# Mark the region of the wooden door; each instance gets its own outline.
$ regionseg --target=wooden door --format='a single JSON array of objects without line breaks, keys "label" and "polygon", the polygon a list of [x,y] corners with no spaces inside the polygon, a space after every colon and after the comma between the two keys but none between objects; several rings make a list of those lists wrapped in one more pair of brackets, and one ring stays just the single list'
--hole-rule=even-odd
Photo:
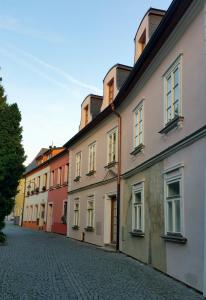
[{"label": "wooden door", "polygon": [[111,243],[116,244],[117,227],[117,203],[116,196],[115,196],[111,198]]}]

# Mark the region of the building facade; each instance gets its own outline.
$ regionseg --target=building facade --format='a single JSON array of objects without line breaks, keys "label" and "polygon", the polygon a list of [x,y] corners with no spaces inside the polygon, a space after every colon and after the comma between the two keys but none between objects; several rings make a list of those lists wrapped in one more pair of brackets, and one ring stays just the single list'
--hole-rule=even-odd
[{"label": "building facade", "polygon": [[50,175],[50,185],[48,191],[47,215],[47,223],[46,230],[49,232],[53,232],[66,235],[67,231],[67,210],[68,204],[67,200],[68,188],[68,176],[69,160],[68,151],[64,150],[50,159],[49,163]]},{"label": "building facade", "polygon": [[22,218],[24,202],[25,194],[25,178],[21,178],[18,185],[17,191],[17,195],[15,197],[15,205],[13,210],[14,220],[14,224],[17,225],[21,226],[22,222]]},{"label": "building facade", "polygon": [[[167,12],[151,8],[145,15],[135,35],[135,63],[133,68],[125,67],[123,80],[117,80],[119,74],[116,66],[109,71],[104,81],[102,106],[95,118],[89,118],[91,101],[89,96],[83,101],[80,131],[65,145],[70,152],[68,236],[74,238],[102,246],[106,244],[116,243],[118,230],[120,235],[120,250],[125,253],[164,272],[201,291],[203,290],[203,266],[205,234],[203,230],[204,218],[206,142],[205,94],[206,62],[206,33],[205,0],[178,1],[174,0]],[[117,203],[117,186],[118,168],[121,168],[121,202]],[[117,228],[117,207],[120,211],[120,226]],[[115,89],[115,84],[121,82],[119,88]],[[117,151],[122,155],[117,158]],[[116,142],[120,139],[121,143]]]},{"label": "building facade", "polygon": [[46,230],[47,212],[48,195],[48,191],[50,187],[50,168],[49,163],[52,158],[53,157],[63,151],[63,148],[52,147],[48,149],[43,148],[30,165],[28,166],[24,175],[25,179],[25,198],[24,202],[23,223],[23,227],[28,227],[34,229],[42,230]]},{"label": "building facade", "polygon": [[[98,117],[111,110],[111,103],[129,74],[131,69],[130,67],[117,64],[109,70],[103,81],[103,97],[92,95],[87,96],[82,104],[80,127],[80,131],[65,146],[69,148],[70,158],[69,181],[69,204],[68,227],[68,236],[72,238],[85,241],[94,244],[102,246],[107,245],[115,246],[117,233],[117,171],[118,155],[117,151],[118,133],[117,124],[118,126],[118,117],[113,113],[108,119],[99,121]],[[95,111],[95,116],[91,116],[91,111]]]}]

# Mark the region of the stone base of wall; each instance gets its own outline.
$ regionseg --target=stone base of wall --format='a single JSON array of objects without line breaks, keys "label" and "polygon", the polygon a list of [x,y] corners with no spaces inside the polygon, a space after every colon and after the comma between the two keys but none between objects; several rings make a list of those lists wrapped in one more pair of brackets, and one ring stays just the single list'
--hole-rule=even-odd
[{"label": "stone base of wall", "polygon": [[36,230],[44,230],[44,231],[46,230],[46,226],[45,225],[41,226],[37,225],[37,222],[35,221],[24,221],[22,225],[24,227]]},{"label": "stone base of wall", "polygon": [[67,233],[67,224],[58,223],[54,223],[52,226],[52,230],[51,231],[55,233],[66,235]]}]

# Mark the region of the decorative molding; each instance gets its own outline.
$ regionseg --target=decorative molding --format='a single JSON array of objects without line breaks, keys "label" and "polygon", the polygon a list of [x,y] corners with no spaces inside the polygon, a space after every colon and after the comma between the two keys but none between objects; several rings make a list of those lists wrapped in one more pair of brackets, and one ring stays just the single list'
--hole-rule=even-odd
[{"label": "decorative molding", "polygon": [[182,127],[182,125],[184,118],[183,116],[178,116],[176,117],[167,123],[163,129],[158,132],[161,134],[166,134],[172,130],[179,127]]},{"label": "decorative molding", "polygon": [[140,144],[136,147],[135,148],[130,154],[131,155],[135,155],[141,152],[142,152],[142,151],[145,147],[145,145],[141,143],[142,144]]},{"label": "decorative molding", "polygon": [[105,185],[112,182],[117,180],[117,177],[116,176],[107,180],[100,181],[89,185],[84,186],[74,190],[68,191],[68,194],[71,195],[76,193],[79,192],[86,190],[90,188],[94,188],[102,185]]},{"label": "decorative molding", "polygon": [[146,169],[159,162],[168,157],[174,153],[192,144],[198,140],[206,136],[206,125],[189,135],[184,138],[173,145],[172,145],[164,150],[158,154],[152,157],[136,167],[122,174],[122,177],[125,179],[129,178],[134,175]]}]

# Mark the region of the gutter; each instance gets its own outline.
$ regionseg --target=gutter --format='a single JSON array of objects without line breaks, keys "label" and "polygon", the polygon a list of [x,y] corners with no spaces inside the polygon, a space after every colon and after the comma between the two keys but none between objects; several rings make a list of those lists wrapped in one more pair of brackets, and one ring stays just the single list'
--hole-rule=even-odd
[{"label": "gutter", "polygon": [[117,223],[116,242],[116,249],[117,253],[119,251],[120,237],[120,207],[121,203],[120,199],[121,185],[121,143],[122,137],[121,139],[122,131],[122,121],[121,116],[115,109],[114,104],[112,101],[111,106],[112,111],[118,118],[118,161],[117,180]]}]

